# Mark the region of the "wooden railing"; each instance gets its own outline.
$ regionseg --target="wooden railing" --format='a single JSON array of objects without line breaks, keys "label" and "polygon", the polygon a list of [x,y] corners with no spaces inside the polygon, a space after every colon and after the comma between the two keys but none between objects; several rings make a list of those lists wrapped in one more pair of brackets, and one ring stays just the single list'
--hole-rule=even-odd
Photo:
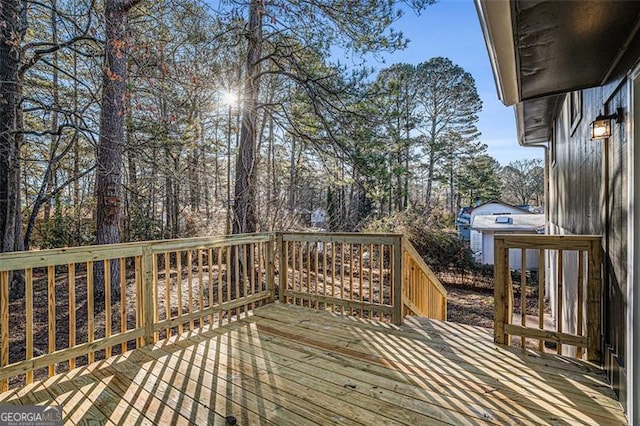
[{"label": "wooden railing", "polygon": [[279,236],[280,254],[279,281],[280,301],[318,309],[326,309],[343,314],[348,314],[371,319],[383,319],[391,317],[397,322],[400,314],[394,311],[395,302],[400,291],[401,281],[394,273],[394,245],[400,236],[388,234],[363,234],[349,233],[339,234],[317,233],[284,233]]},{"label": "wooden railing", "polygon": [[0,391],[28,383],[190,330],[228,322],[248,314],[254,307],[275,301],[276,294],[284,302],[400,324],[405,313],[446,320],[446,293],[433,274],[408,242],[399,234],[352,234],[270,233],[234,236],[120,244],[0,254]]},{"label": "wooden railing", "polygon": [[404,236],[402,241],[403,263],[403,293],[404,315],[413,315],[442,320],[447,320],[447,292],[433,272],[424,261],[409,241]]},{"label": "wooden railing", "polygon": [[[511,336],[520,336],[522,348],[526,346],[526,339],[537,340],[539,350],[544,350],[544,341],[555,342],[558,354],[563,354],[563,345],[574,347],[576,357],[583,358],[585,349],[587,360],[600,362],[602,358],[601,327],[601,305],[602,295],[601,272],[601,236],[565,235],[531,235],[497,234],[495,238],[494,266],[495,298],[494,325],[495,341],[502,344],[511,344]],[[533,256],[538,258],[537,325],[532,327],[527,324],[527,259]],[[555,330],[545,329],[545,279],[547,270],[551,272],[554,282],[555,312]],[[511,273],[512,269],[519,272],[520,280],[518,287],[520,310],[520,325],[513,324],[514,286]],[[563,330],[565,312],[570,312],[570,317],[575,318],[575,328],[571,330]],[[517,257],[518,266],[514,265],[514,257],[510,256],[510,252]]]},{"label": "wooden railing", "polygon": [[147,326],[146,336],[150,337],[153,331],[153,341],[207,325],[220,324],[240,315],[247,315],[251,309],[274,300],[274,252],[275,234],[248,234],[237,236],[169,241],[150,245],[153,265],[153,280],[148,283],[152,286],[150,312],[145,322]]},{"label": "wooden railing", "polygon": [[[136,244],[124,244],[115,246],[88,247],[2,254],[0,265],[0,390],[7,390],[8,378],[24,374],[26,383],[32,383],[36,369],[46,369],[49,376],[55,374],[60,368],[57,363],[68,362],[67,368],[74,368],[79,357],[84,356],[83,363],[92,362],[96,351],[112,348],[117,345],[126,348],[143,338],[141,292],[142,276],[150,272],[148,262],[141,262],[144,246]],[[96,272],[101,271],[108,288],[117,279],[120,283],[120,296],[117,301],[111,298],[112,292],[105,292],[101,299],[105,305],[103,326],[96,330]],[[136,291],[132,294],[126,290],[129,279],[135,282]],[[117,263],[118,277],[111,276],[111,261]],[[8,296],[10,286],[13,290],[11,301]],[[115,310],[111,309],[114,303],[119,307]]]},{"label": "wooden railing", "polygon": [[372,319],[390,320],[399,325],[405,315],[412,314],[446,321],[446,291],[437,278],[415,250],[408,240],[399,234],[364,234],[346,233],[342,234],[314,233],[284,233],[279,235],[280,258],[279,277],[280,301],[289,303]]},{"label": "wooden railing", "polygon": [[[273,300],[274,291],[273,266],[275,236],[266,234],[110,245],[0,254],[0,391],[7,390],[10,378],[15,384],[30,383],[38,379],[137,347],[207,324],[221,323],[249,311],[253,307]],[[17,291],[9,298],[9,287],[17,287]]]}]

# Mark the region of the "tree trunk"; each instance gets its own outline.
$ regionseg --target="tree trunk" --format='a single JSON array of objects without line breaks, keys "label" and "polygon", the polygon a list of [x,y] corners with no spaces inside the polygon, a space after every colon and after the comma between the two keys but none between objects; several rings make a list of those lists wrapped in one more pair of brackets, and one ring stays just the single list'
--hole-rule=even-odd
[{"label": "tree trunk", "polygon": [[455,198],[454,171],[454,167],[452,158],[450,156],[449,171],[449,195],[450,199],[449,208],[450,213],[453,215],[456,213],[455,210]]},{"label": "tree trunk", "polygon": [[187,170],[189,186],[189,198],[191,213],[192,215],[200,210],[200,193],[201,185],[199,173],[200,169],[200,163],[199,150],[197,144],[201,137],[197,136],[197,139],[194,140],[189,148],[189,152],[188,156],[190,157]]},{"label": "tree trunk", "polygon": [[269,122],[268,144],[267,149],[267,177],[266,184],[267,188],[266,193],[266,209],[265,216],[267,220],[267,223],[271,223],[273,200],[275,199],[274,182],[275,179],[273,165],[274,134],[273,130],[274,126],[273,118],[271,118]]},{"label": "tree trunk", "polygon": [[221,170],[219,157],[221,149],[220,141],[218,139],[218,125],[219,121],[215,119],[214,124],[214,131],[213,131],[215,147],[214,150],[215,155],[214,158],[214,168],[215,172],[214,177],[214,186],[213,201],[218,202],[222,191],[221,180],[220,176]]},{"label": "tree trunk", "polygon": [[427,179],[425,193],[425,215],[429,215],[430,211],[431,199],[433,187],[433,181],[435,173],[435,158],[433,148],[430,148],[429,156],[429,160],[427,172]]},{"label": "tree trunk", "polygon": [[140,224],[142,208],[139,205],[139,190],[137,176],[137,155],[134,147],[133,130],[133,119],[130,98],[127,98],[126,127],[127,128],[126,135],[126,162],[127,166],[126,170],[127,190],[125,194],[125,203],[124,232],[125,241],[130,241],[135,237],[140,237],[134,234],[134,227],[138,221],[137,225]]},{"label": "tree trunk", "polygon": [[[16,131],[22,128],[22,118],[20,102],[22,91],[22,81],[19,70],[23,53],[21,46],[26,26],[26,10],[23,3],[19,0],[3,0],[0,9],[0,252],[19,251],[23,249],[21,216],[20,183],[21,175],[19,157],[22,138]],[[10,297],[13,299],[23,294],[24,286],[23,275],[19,273],[11,274],[10,283]]]},{"label": "tree trunk", "polygon": [[393,156],[389,155],[388,173],[389,177],[387,184],[387,200],[388,205],[387,214],[390,217],[393,213]]},{"label": "tree trunk", "polygon": [[[209,168],[207,160],[207,151],[205,135],[205,125],[202,110],[200,110],[198,118],[199,138],[200,154],[202,161],[201,160],[200,174],[202,178],[202,183],[204,186],[204,201],[206,224],[208,228],[211,219],[210,204],[210,186],[211,182],[207,172]],[[217,156],[217,151],[215,156],[216,162],[214,176],[214,188],[217,188],[218,175]]]},{"label": "tree trunk", "polygon": [[256,231],[256,224],[255,205],[256,201],[255,190],[255,184],[257,171],[255,166],[256,148],[256,132],[257,110],[260,80],[259,76],[260,70],[259,61],[261,56],[262,38],[262,13],[263,3],[259,0],[252,0],[250,4],[248,34],[248,45],[243,100],[242,124],[236,162],[236,178],[234,194],[234,203],[233,234],[250,233]]},{"label": "tree trunk", "polygon": [[289,169],[289,177],[288,200],[288,209],[291,215],[295,210],[295,200],[297,175],[296,160],[296,151],[297,149],[295,136],[292,137],[291,148],[290,160]]},{"label": "tree trunk", "polygon": [[[53,101],[51,115],[51,124],[50,128],[52,133],[50,140],[49,153],[49,160],[51,169],[46,178],[45,193],[52,191],[55,186],[57,164],[54,163],[59,136],[56,135],[58,124],[59,93],[58,76],[58,51],[52,53],[52,78],[51,85]],[[51,29],[51,43],[54,45],[58,44],[56,15],[57,11],[57,1],[53,0],[50,19]],[[53,200],[49,196],[44,206],[44,221],[49,222]]]},{"label": "tree trunk", "polygon": [[114,0],[105,0],[106,32],[105,62],[103,77],[103,90],[96,178],[97,207],[96,238],[98,244],[120,243],[120,228],[122,195],[121,180],[123,147],[125,140],[124,136],[126,61],[126,13],[120,1]]},{"label": "tree trunk", "polygon": [[396,144],[396,162],[395,166],[396,172],[395,202],[394,208],[394,212],[398,212],[402,211],[402,197],[403,181],[402,183],[403,175],[402,167],[403,165],[402,154],[402,150],[400,141],[398,140]]},{"label": "tree trunk", "polygon": [[[80,189],[80,180],[76,179],[73,183],[73,197],[72,201],[74,208],[74,216],[76,225],[76,229],[80,229],[83,217],[83,209],[81,204]],[[79,88],[77,66],[77,53],[74,49],[72,53],[73,87],[72,95],[73,105],[73,110],[78,112],[78,96]],[[80,140],[77,130],[73,137],[73,176],[79,176],[80,172],[80,160],[81,156],[80,149]],[[77,129],[78,119],[74,113],[72,120],[75,129]]]},{"label": "tree trunk", "polygon": [[[19,75],[19,67],[21,62],[22,52],[20,45],[22,41],[23,33],[21,22],[22,2],[18,0],[3,0],[0,16],[0,235],[0,252],[7,252],[20,250],[22,246],[20,208],[20,165],[19,160],[20,138],[15,135],[18,128],[20,101],[22,90],[22,81]],[[20,37],[16,44],[16,34]]]},{"label": "tree trunk", "polygon": [[173,205],[175,200],[174,195],[173,182],[173,178],[167,173],[165,180],[165,200],[164,204],[165,214],[165,229],[164,238],[170,239],[175,237],[175,232],[174,225],[175,221],[173,215],[175,210]]},{"label": "tree trunk", "polygon": [[[123,149],[125,142],[124,132],[125,116],[127,46],[126,34],[127,10],[121,0],[105,0],[105,28],[106,32],[105,61],[103,72],[103,86],[100,123],[100,134],[98,144],[96,178],[96,244],[105,244],[120,243],[120,230],[122,199],[122,177]],[[119,297],[119,263],[114,261],[111,265],[112,297]],[[97,285],[97,295],[99,295],[101,286]]]}]

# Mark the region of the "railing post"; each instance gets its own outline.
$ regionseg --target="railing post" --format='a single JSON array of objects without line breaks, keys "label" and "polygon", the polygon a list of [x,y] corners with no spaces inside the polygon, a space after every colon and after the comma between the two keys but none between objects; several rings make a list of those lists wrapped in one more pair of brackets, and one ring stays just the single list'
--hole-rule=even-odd
[{"label": "railing post", "polygon": [[[0,369],[9,363],[9,285],[10,275],[9,271],[1,271],[0,274]],[[8,389],[8,380],[3,378],[0,382],[0,392],[6,392]]]},{"label": "railing post", "polygon": [[443,321],[447,321],[447,299],[445,295],[440,295],[441,300],[440,304],[442,308],[441,320]]},{"label": "railing post", "polygon": [[142,299],[143,313],[142,317],[144,330],[143,345],[146,345],[154,343],[154,334],[153,329],[155,318],[155,301],[153,297],[153,287],[154,283],[153,268],[153,255],[150,245],[145,245],[142,250],[141,268],[142,282],[142,294],[137,297]]},{"label": "railing post", "polygon": [[267,260],[266,271],[266,286],[268,297],[267,303],[273,303],[275,299],[275,256],[276,252],[274,249],[274,245],[276,241],[275,234],[270,234],[266,249]]},{"label": "railing post", "polygon": [[599,239],[591,242],[590,246],[588,264],[587,303],[587,360],[602,364],[603,358],[602,347],[601,314],[602,287],[601,264],[601,244]]},{"label": "railing post", "polygon": [[[403,272],[404,268],[403,261],[403,236],[398,236],[395,240],[394,244],[393,257],[393,307],[392,322],[396,325],[401,325],[403,320]],[[380,259],[381,263],[384,259]]]},{"label": "railing post", "polygon": [[277,235],[277,249],[279,257],[279,271],[278,278],[279,296],[279,300],[282,304],[286,303],[285,291],[287,287],[288,271],[288,260],[287,258],[288,254],[285,248],[285,244],[283,238],[283,234],[279,232]]},{"label": "railing post", "polygon": [[511,309],[511,290],[509,286],[511,280],[506,278],[509,271],[508,249],[506,249],[503,238],[496,237],[494,240],[494,341],[499,344],[509,344],[509,339],[505,331],[505,325],[510,323]]}]

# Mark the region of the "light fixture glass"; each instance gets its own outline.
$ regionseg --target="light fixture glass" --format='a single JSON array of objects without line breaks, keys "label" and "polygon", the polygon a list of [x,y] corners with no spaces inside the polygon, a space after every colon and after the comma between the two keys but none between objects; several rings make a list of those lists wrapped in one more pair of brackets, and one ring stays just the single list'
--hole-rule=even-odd
[{"label": "light fixture glass", "polygon": [[594,121],[590,125],[590,134],[591,140],[599,140],[609,138],[611,135],[611,119],[615,120],[618,124],[623,122],[624,114],[624,110],[621,108],[616,108],[616,112],[612,114],[608,115],[598,115]]},{"label": "light fixture glass", "polygon": [[611,120],[608,118],[600,118],[599,116],[596,120],[591,123],[590,128],[590,134],[591,140],[598,140],[608,138],[611,136]]}]

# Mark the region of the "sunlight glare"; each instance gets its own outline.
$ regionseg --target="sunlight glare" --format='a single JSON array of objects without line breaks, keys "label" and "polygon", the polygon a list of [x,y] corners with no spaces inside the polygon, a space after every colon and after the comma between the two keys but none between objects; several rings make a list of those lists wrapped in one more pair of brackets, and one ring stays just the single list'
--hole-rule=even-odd
[{"label": "sunlight glare", "polygon": [[225,105],[230,106],[235,106],[238,102],[238,96],[237,94],[230,91],[226,91],[222,92],[222,100]]}]

